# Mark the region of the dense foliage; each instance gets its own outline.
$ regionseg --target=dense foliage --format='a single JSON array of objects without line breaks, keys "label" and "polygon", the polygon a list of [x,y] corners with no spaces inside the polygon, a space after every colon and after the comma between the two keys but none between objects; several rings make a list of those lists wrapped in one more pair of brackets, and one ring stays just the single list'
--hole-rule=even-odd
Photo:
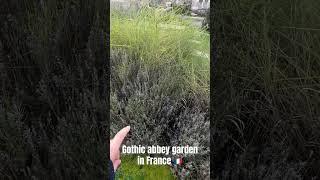
[{"label": "dense foliage", "polygon": [[319,1],[313,0],[299,1],[295,0],[283,1],[225,0],[214,3],[212,18],[212,30],[215,44],[211,46],[217,48],[217,63],[214,70],[214,84],[211,88],[216,98],[213,102],[214,119],[212,119],[212,133],[213,137],[211,150],[213,154],[212,174],[218,179],[316,179],[320,177],[320,93],[320,33],[319,28],[320,20]]},{"label": "dense foliage", "polygon": [[107,141],[108,137],[107,120],[108,87],[107,74],[108,53],[107,40],[108,19],[107,2],[95,0],[67,1],[55,1],[12,0],[8,1],[1,1],[0,30],[0,135],[0,179],[107,179],[108,152]]},{"label": "dense foliage", "polygon": [[188,21],[184,20],[173,12],[165,12],[158,9],[143,9],[136,13],[112,12],[111,17],[111,133],[115,133],[121,128],[127,125],[132,126],[131,135],[126,144],[178,146],[185,145],[201,147],[200,155],[186,156],[184,166],[174,170],[179,178],[185,177],[203,179],[208,178],[209,172],[209,56],[209,35],[204,31],[195,27]]}]

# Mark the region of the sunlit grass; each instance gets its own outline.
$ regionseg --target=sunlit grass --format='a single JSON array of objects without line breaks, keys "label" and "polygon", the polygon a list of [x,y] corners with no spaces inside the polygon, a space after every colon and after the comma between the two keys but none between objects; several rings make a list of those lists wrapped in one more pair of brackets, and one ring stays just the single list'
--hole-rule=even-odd
[{"label": "sunlit grass", "polygon": [[122,157],[122,164],[118,170],[116,174],[116,179],[119,180],[128,180],[126,179],[135,180],[164,180],[162,179],[169,180],[175,180],[176,178],[173,174],[169,166],[167,165],[138,165],[137,162],[137,156],[133,155],[127,155]]},{"label": "sunlit grass", "polygon": [[193,26],[191,22],[183,19],[178,15],[173,12],[166,12],[159,9],[150,9],[143,9],[137,12],[126,13],[113,10],[111,14],[111,48],[114,50],[121,50],[126,52],[130,56],[139,58],[145,68],[152,68],[159,67],[164,75],[180,76],[178,84],[183,88],[187,88],[193,91],[208,91],[209,77],[209,34],[205,31]]}]

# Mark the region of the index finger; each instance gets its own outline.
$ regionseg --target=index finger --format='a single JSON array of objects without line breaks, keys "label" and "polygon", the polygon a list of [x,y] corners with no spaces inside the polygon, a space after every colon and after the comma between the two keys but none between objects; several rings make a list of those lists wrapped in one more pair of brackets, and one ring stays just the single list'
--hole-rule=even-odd
[{"label": "index finger", "polygon": [[124,139],[130,130],[130,126],[128,126],[122,129],[117,133],[112,141],[114,141],[114,143],[117,149],[120,148],[121,145]]}]

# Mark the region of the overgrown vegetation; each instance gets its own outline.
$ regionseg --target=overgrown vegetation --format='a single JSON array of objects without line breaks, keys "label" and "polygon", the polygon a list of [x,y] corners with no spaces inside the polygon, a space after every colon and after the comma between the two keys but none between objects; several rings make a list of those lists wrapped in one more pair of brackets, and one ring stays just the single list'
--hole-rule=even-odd
[{"label": "overgrown vegetation", "polygon": [[113,134],[123,127],[129,124],[132,128],[131,135],[128,139],[128,144],[156,145],[166,145],[170,146],[179,145],[201,146],[201,154],[186,157],[184,166],[178,169],[174,169],[180,178],[184,176],[182,172],[188,171],[191,179],[197,178],[201,179],[208,178],[209,166],[209,116],[208,112],[209,98],[209,35],[204,31],[193,26],[190,22],[183,20],[173,12],[166,12],[155,9],[143,9],[138,12],[126,13],[112,10],[111,17],[111,130]]},{"label": "overgrown vegetation", "polygon": [[318,179],[320,175],[320,135],[319,131],[320,125],[320,31],[319,27],[320,21],[319,1],[314,0],[296,1],[298,0],[280,1],[226,0],[215,3],[211,29],[214,34],[216,44],[211,45],[217,47],[217,62],[215,66],[214,85],[211,89],[215,93],[214,110],[216,118],[212,120],[213,124],[213,144],[212,148],[213,158],[212,172],[216,179]]},{"label": "overgrown vegetation", "polygon": [[108,96],[107,65],[108,50],[106,37],[108,19],[107,4],[99,0],[67,1],[59,1],[51,0],[45,1],[12,0],[1,2],[0,29],[0,155],[0,179],[107,179],[108,152],[107,141],[107,111]]}]

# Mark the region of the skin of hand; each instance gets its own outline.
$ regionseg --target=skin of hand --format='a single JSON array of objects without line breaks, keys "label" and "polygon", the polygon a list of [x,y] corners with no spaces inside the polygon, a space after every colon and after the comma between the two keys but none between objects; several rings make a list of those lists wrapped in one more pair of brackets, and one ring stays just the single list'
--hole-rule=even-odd
[{"label": "skin of hand", "polygon": [[114,168],[115,172],[119,166],[121,162],[120,157],[120,147],[124,139],[130,130],[130,126],[127,126],[119,131],[110,142],[110,160],[112,161]]}]

